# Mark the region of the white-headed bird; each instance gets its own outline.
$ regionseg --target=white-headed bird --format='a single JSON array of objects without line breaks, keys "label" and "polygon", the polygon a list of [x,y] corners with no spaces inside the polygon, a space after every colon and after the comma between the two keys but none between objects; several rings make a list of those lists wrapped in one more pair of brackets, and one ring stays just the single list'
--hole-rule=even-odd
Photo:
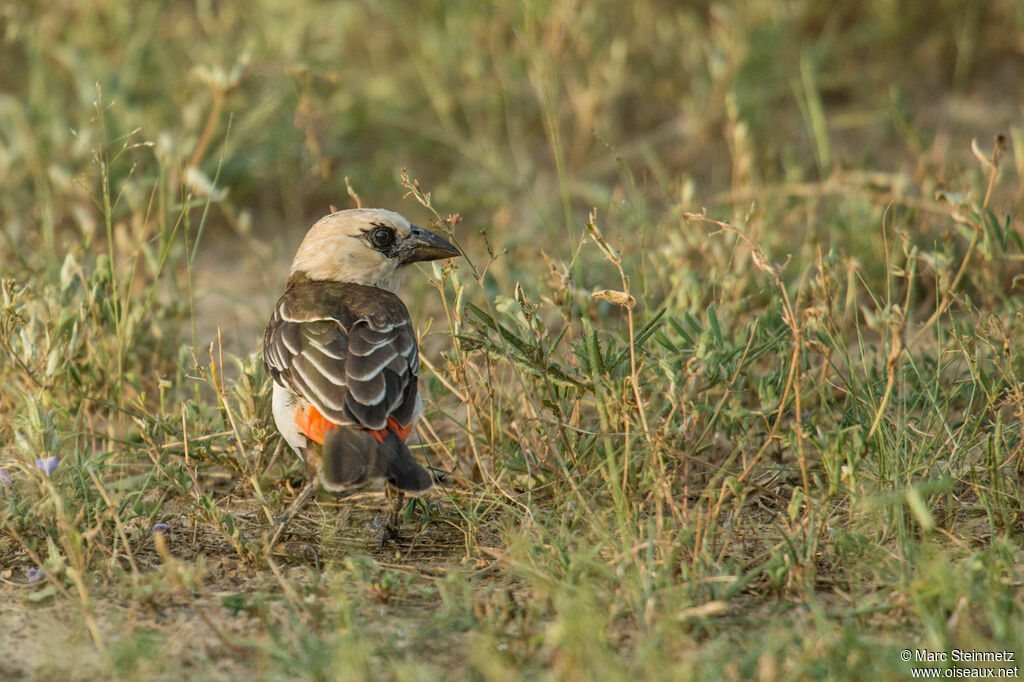
[{"label": "white-headed bird", "polygon": [[[408,264],[457,256],[460,252],[443,237],[413,224],[397,213],[380,209],[352,209],[333,212],[320,220],[308,231],[293,260],[285,292],[278,302],[265,331],[263,353],[266,370],[273,380],[273,413],[276,425],[289,446],[306,462],[309,473],[319,470],[320,481],[328,490],[343,491],[355,488],[372,479],[384,479],[398,495],[390,522],[395,524],[404,493],[423,494],[433,485],[431,475],[413,456],[406,444],[422,408],[417,386],[419,361],[416,336],[408,310],[396,293]],[[286,524],[317,487],[312,474],[305,488],[276,525],[270,543],[274,543]]]}]

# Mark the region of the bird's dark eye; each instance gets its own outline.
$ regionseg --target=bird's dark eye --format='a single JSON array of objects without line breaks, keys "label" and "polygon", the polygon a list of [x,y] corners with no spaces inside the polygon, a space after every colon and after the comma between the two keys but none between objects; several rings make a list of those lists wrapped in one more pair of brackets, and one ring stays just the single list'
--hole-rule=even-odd
[{"label": "bird's dark eye", "polygon": [[370,233],[369,238],[370,242],[377,248],[385,248],[391,245],[395,239],[395,233],[391,228],[383,227],[378,227]]}]

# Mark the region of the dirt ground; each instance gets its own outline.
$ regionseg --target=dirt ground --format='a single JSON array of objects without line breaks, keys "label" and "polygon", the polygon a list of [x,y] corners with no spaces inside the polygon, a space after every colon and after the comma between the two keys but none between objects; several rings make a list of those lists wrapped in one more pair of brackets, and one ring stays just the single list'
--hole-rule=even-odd
[{"label": "dirt ground", "polygon": [[[365,492],[339,500],[324,492],[297,517],[274,550],[272,571],[242,557],[213,525],[197,522],[195,508],[188,500],[171,500],[162,507],[168,528],[159,534],[143,528],[128,528],[132,548],[117,560],[126,572],[138,571],[120,582],[91,586],[87,610],[73,609],[42,580],[30,585],[26,572],[33,562],[13,540],[5,537],[0,548],[0,565],[6,566],[0,591],[0,648],[18,655],[0,657],[0,680],[99,680],[107,669],[90,632],[92,628],[114,661],[141,646],[158,647],[151,657],[133,664],[138,677],[175,678],[197,674],[206,679],[240,679],[253,676],[252,650],[266,644],[267,623],[275,623],[284,638],[297,611],[289,610],[289,600],[302,600],[306,606],[349,590],[363,589],[360,602],[378,610],[383,624],[400,614],[410,633],[437,609],[437,595],[429,579],[443,576],[451,569],[491,572],[494,579],[505,582],[496,566],[504,551],[497,536],[467,538],[451,520],[404,524],[401,538],[381,546],[383,513],[387,503],[381,493]],[[269,526],[255,501],[238,498],[217,501],[239,521],[241,540],[264,533]],[[412,635],[397,634],[413,648]]]}]

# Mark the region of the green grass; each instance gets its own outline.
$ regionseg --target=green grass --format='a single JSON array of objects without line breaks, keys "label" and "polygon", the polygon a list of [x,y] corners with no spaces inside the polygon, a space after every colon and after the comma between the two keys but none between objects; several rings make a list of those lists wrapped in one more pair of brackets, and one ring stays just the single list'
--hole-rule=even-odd
[{"label": "green grass", "polygon": [[[297,2],[286,12],[271,4],[66,3],[4,6],[0,42],[0,465],[11,481],[0,490],[0,606],[5,622],[0,677],[18,679],[907,679],[903,649],[1024,652],[1022,505],[1024,126],[1019,92],[1024,14],[1014,1],[903,3],[747,2],[706,7],[640,0],[632,3]],[[410,276],[405,294],[421,334],[425,407],[417,451],[447,477],[436,494],[406,506],[406,543],[377,548],[381,496],[319,497],[272,553],[262,535],[303,483],[304,470],[274,431],[258,342],[300,236],[329,206],[352,207],[356,197],[452,235],[467,257]],[[36,463],[53,456],[59,464],[49,476]]]}]

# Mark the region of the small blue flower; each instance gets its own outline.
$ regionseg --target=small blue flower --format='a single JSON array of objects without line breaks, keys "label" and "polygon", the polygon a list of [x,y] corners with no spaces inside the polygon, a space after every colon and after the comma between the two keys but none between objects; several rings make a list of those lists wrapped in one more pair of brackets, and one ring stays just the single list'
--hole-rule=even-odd
[{"label": "small blue flower", "polygon": [[41,580],[45,577],[45,571],[41,569],[34,567],[30,567],[26,570],[27,580],[28,584],[32,584],[37,582]]},{"label": "small blue flower", "polygon": [[49,477],[56,468],[58,464],[58,459],[56,455],[45,458],[36,460],[36,466]]},{"label": "small blue flower", "polygon": [[12,482],[11,480],[4,470],[0,467],[0,483],[2,483],[4,487],[9,486]]},{"label": "small blue flower", "polygon": [[169,529],[169,525],[165,523],[156,523],[152,528],[152,533],[166,533]]}]

